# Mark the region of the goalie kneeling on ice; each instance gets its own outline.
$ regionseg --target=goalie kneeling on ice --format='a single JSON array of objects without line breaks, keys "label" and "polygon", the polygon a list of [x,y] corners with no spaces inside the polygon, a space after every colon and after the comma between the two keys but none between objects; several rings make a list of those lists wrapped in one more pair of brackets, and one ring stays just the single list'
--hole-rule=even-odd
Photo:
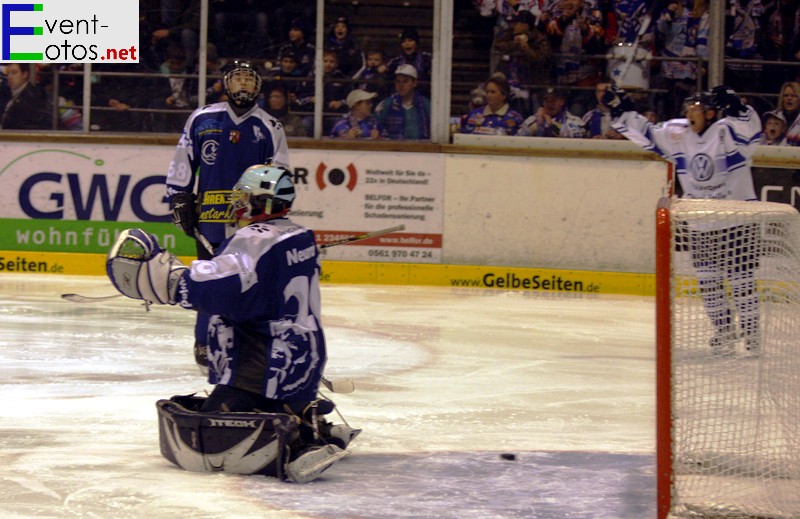
[{"label": "goalie kneeling on ice", "polygon": [[[224,472],[240,474],[258,474],[301,483],[316,479],[321,473],[348,453],[334,443],[345,446],[361,431],[348,428],[348,436],[339,443],[336,438],[329,438],[313,446],[301,440],[301,422],[299,417],[290,414],[253,412],[199,412],[206,398],[189,395],[159,400],[156,405],[158,410],[160,451],[165,458],[183,469],[201,472]],[[332,404],[322,414],[334,409]]]}]

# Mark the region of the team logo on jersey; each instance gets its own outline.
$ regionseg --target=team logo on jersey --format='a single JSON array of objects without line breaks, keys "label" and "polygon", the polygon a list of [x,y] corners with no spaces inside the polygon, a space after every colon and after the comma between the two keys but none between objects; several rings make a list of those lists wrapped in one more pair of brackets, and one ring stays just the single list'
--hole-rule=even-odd
[{"label": "team logo on jersey", "polygon": [[201,160],[208,165],[212,165],[215,163],[219,144],[216,140],[208,140],[203,143],[201,150]]},{"label": "team logo on jersey", "polygon": [[239,130],[231,130],[229,134],[229,141],[234,144],[235,144],[239,143],[241,135]]},{"label": "team logo on jersey", "polygon": [[225,384],[229,382],[232,376],[232,364],[231,364],[235,342],[233,328],[224,320],[219,315],[215,315],[210,318],[209,327],[210,343],[208,353],[209,366],[214,383],[218,383]]},{"label": "team logo on jersey", "polygon": [[705,154],[699,154],[692,158],[690,166],[690,170],[695,180],[702,182],[709,180],[714,175],[714,163],[712,158]]},{"label": "team logo on jersey", "polygon": [[[268,398],[273,398],[292,395],[301,391],[309,385],[314,373],[319,369],[323,345],[318,342],[317,333],[318,328],[314,316],[310,315],[296,323],[287,319],[270,321],[270,332],[272,336],[272,342],[269,351],[269,378],[267,382],[265,394]],[[296,284],[292,283],[292,288],[296,288]]]}]

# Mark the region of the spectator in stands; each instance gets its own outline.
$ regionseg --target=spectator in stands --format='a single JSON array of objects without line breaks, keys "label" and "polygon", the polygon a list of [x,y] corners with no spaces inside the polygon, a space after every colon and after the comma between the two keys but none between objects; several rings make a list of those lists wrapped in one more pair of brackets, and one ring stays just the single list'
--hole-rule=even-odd
[{"label": "spectator in stands", "polygon": [[278,42],[272,42],[268,23],[269,21],[266,6],[258,0],[215,0],[210,3],[210,17],[213,29],[214,39],[219,46],[224,56],[247,56],[251,58],[266,57],[270,48]]},{"label": "spectator in stands", "polygon": [[516,135],[523,121],[522,115],[510,107],[508,100],[510,93],[510,86],[503,73],[495,73],[486,82],[484,90],[486,105],[473,108],[462,121],[460,133],[471,134],[504,135]]},{"label": "spectator in stands", "polygon": [[310,77],[314,69],[315,51],[314,44],[308,38],[310,31],[305,21],[301,18],[297,18],[292,21],[288,34],[288,41],[281,46],[278,53],[278,61],[280,62],[285,55],[291,51],[294,55],[297,63],[297,69],[302,76]]},{"label": "spectator in stands", "polygon": [[161,4],[160,0],[139,0],[139,64],[151,71],[156,70],[163,59],[158,54],[158,43],[153,37],[153,33],[164,26],[161,22]]},{"label": "spectator in stands", "polygon": [[377,93],[377,101],[381,100],[389,95],[391,90],[391,79],[383,50],[379,49],[371,49],[366,52],[366,61],[364,66],[353,75],[353,79],[361,80],[354,87],[370,92]]},{"label": "spectator in stands", "polygon": [[[171,45],[177,43],[183,47],[186,63],[194,65],[199,43],[200,21],[200,0],[161,0],[161,25],[151,33],[152,43],[155,47],[168,50]],[[166,51],[158,51],[158,55],[166,55]]]},{"label": "spectator in stands", "polygon": [[[338,116],[331,116],[331,114],[347,112],[346,98],[351,88],[348,78],[339,70],[337,52],[326,49],[323,53],[323,113],[327,115],[323,116],[323,134],[327,135],[331,129]],[[302,83],[297,92],[297,107],[304,112],[313,112],[316,101],[315,90],[315,75],[313,72],[311,77]],[[312,134],[313,116],[308,116],[305,120],[308,129]]]},{"label": "spectator in stands", "polygon": [[337,53],[339,68],[343,73],[349,77],[353,77],[364,65],[364,54],[359,43],[352,35],[350,29],[350,23],[346,17],[338,17],[333,24],[325,41],[324,48],[327,50],[331,50]]},{"label": "spectator in stands", "polygon": [[543,93],[542,105],[535,114],[525,119],[517,135],[524,136],[553,137],[582,138],[585,134],[582,120],[568,111],[566,105],[566,94],[561,90],[550,87]]},{"label": "spectator in stands", "polygon": [[764,114],[763,119],[763,135],[760,144],[765,145],[783,145],[787,127],[786,120],[783,114],[779,111],[769,111]]},{"label": "spectator in stands", "polygon": [[412,65],[416,71],[418,81],[425,83],[425,92],[430,90],[429,83],[431,79],[432,67],[432,53],[420,51],[419,46],[420,38],[417,29],[413,27],[406,27],[402,32],[400,36],[400,44],[402,53],[389,61],[388,66],[390,74],[395,74],[398,68],[403,65]]},{"label": "spectator in stands", "polygon": [[287,48],[284,51],[278,63],[279,64],[266,72],[265,81],[270,82],[280,81],[286,86],[290,107],[297,109],[299,106],[297,102],[297,93],[303,83],[307,78],[298,66],[297,56],[292,48]]},{"label": "spectator in stands", "polygon": [[532,13],[526,9],[518,12],[510,22],[510,30],[505,31],[495,39],[495,49],[502,54],[501,64],[503,64],[511,90],[511,106],[516,110],[523,113],[530,113],[534,110],[531,101],[530,85],[534,84],[540,87],[551,84],[551,62],[552,52],[548,38],[541,32],[535,28],[536,21]]},{"label": "spectator in stands", "polygon": [[797,115],[800,114],[800,83],[796,82],[787,82],[782,86],[779,98],[777,111],[783,115],[787,124],[787,128],[785,141],[785,145],[794,146],[800,146],[800,117]]},{"label": "spectator in stands", "polygon": [[[498,65],[500,56],[504,53],[495,48],[499,37],[511,31],[511,21],[519,12],[526,11],[531,12],[535,20],[533,26],[538,28],[538,23],[543,11],[549,8],[549,4],[554,0],[472,0],[482,18],[490,22],[494,19],[492,30],[493,37],[490,55],[490,70],[494,72],[501,68]],[[478,30],[487,25],[483,22],[479,22]]]},{"label": "spectator in stands", "polygon": [[[466,123],[471,113],[477,109],[482,108],[486,105],[486,95],[485,84],[482,84],[470,91],[470,98],[466,113],[463,113],[460,117],[456,118],[451,117],[451,134],[456,133],[464,133],[460,130]],[[503,73],[497,73],[498,76]]]},{"label": "spectator in stands", "polygon": [[[729,7],[725,9],[726,17],[726,33],[725,56],[729,58],[748,60],[764,60],[759,49],[759,44],[763,35],[761,24],[762,4],[761,0],[728,0]],[[727,84],[737,91],[748,91],[758,84],[758,80],[763,70],[763,65],[755,63],[734,63],[726,62],[724,77]]]},{"label": "spectator in stands", "polygon": [[118,72],[152,72],[143,64],[92,64],[92,79],[91,106],[106,108],[102,109],[92,109],[91,116],[90,129],[96,131],[137,132],[144,130],[159,131],[156,127],[156,121],[161,122],[162,114],[145,113],[132,111],[131,108],[154,108],[156,100],[154,96],[155,86],[161,79],[108,75],[99,73],[112,74]]},{"label": "spectator in stands", "polygon": [[[174,44],[169,47],[167,54],[167,59],[162,65],[160,69],[163,79],[156,79],[152,104],[152,108],[187,111],[192,107],[191,100],[192,94],[189,90],[190,83],[186,77],[177,77],[177,75],[187,74],[188,67],[184,50],[182,46]],[[163,112],[154,115],[154,130],[160,132],[180,132],[186,117],[186,113],[178,113],[172,114]]]},{"label": "spectator in stands", "polygon": [[612,118],[610,108],[603,103],[602,99],[606,89],[610,86],[610,82],[606,81],[597,84],[595,90],[595,94],[597,101],[597,106],[585,114],[582,119],[582,123],[585,133],[585,138],[600,139],[625,139],[617,132],[612,128],[611,123]]},{"label": "spectator in stands", "polygon": [[[596,14],[587,7],[585,0],[559,0],[552,12],[542,16],[552,48],[558,56],[555,63],[555,78],[557,84],[581,87],[593,87],[600,79],[600,64],[595,60],[582,59],[573,56],[599,54],[606,52],[602,27]],[[593,97],[590,93],[584,95],[578,90],[578,94],[569,103],[579,113],[585,112]]]},{"label": "spectator in stands", "polygon": [[269,3],[273,21],[271,24],[273,34],[287,34],[293,24],[298,20],[308,22],[304,25],[308,30],[305,34],[306,40],[313,43],[314,39],[313,34],[316,21],[316,3],[312,1],[282,0],[270,0]]},{"label": "spectator in stands", "polygon": [[[764,3],[764,12],[761,20],[764,36],[761,45],[764,59],[769,61],[798,62],[800,58],[797,53],[800,42],[800,19],[797,14],[800,3],[795,0],[775,0]],[[770,89],[773,85],[796,79],[799,70],[797,67],[788,67],[780,65],[767,65],[761,78],[761,86],[766,89]]]},{"label": "spectator in stands", "polygon": [[[69,76],[61,76],[59,81],[58,98],[54,99],[56,90],[54,86],[56,69],[60,72],[68,69],[77,64],[64,65],[54,64],[37,64],[36,69],[37,86],[45,93],[45,103],[48,108],[52,119],[53,106],[58,106],[56,124],[50,128],[61,130],[76,131],[82,130],[82,111],[77,107],[73,96],[76,92],[71,86],[71,81],[64,81],[65,77],[69,80]],[[78,99],[83,91],[78,91]],[[79,71],[81,66],[77,63]],[[0,117],[2,114],[2,109],[0,109]]]},{"label": "spectator in stands", "polygon": [[[633,43],[636,39],[652,3],[645,0],[613,0],[609,3],[604,29],[606,42],[611,45],[622,43]],[[639,44],[644,48],[651,48],[653,38],[653,23],[645,29],[645,33],[639,38]]]},{"label": "spectator in stands", "polygon": [[282,81],[275,81],[268,84],[265,90],[267,99],[266,112],[279,120],[283,126],[285,133],[288,137],[308,137],[309,135],[301,117],[291,112],[289,101],[289,95],[287,87]]},{"label": "spectator in stands", "polygon": [[49,108],[46,103],[45,93],[30,81],[30,69],[28,64],[10,63],[5,65],[4,72],[8,89],[8,98],[0,120],[0,128],[8,130],[50,129],[50,124]]},{"label": "spectator in stands", "polygon": [[707,39],[709,14],[705,0],[695,0],[693,9],[688,7],[685,0],[671,2],[659,15],[656,25],[662,55],[668,57],[686,57],[690,61],[661,61],[661,78],[667,92],[663,97],[661,112],[669,119],[681,116],[683,100],[695,91],[697,62],[690,60],[696,56],[708,57]]},{"label": "spectator in stands", "polygon": [[417,90],[417,71],[412,65],[404,64],[398,67],[395,72],[395,93],[381,102],[376,109],[376,115],[382,136],[392,139],[423,140],[430,140],[430,101]]},{"label": "spectator in stands", "polygon": [[377,120],[372,113],[373,101],[377,94],[358,89],[354,89],[348,95],[346,99],[350,112],[335,123],[331,132],[331,137],[347,139],[378,139],[380,136],[380,131],[378,127]]}]

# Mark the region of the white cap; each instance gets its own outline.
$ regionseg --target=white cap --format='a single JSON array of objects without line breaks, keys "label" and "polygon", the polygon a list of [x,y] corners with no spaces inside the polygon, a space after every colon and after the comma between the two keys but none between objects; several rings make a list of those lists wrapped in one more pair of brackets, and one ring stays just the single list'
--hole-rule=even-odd
[{"label": "white cap", "polygon": [[417,71],[415,67],[409,64],[405,64],[398,66],[395,72],[395,75],[405,75],[417,79],[418,77]]},{"label": "white cap", "polygon": [[374,99],[378,95],[375,93],[371,93],[361,89],[354,89],[347,95],[346,102],[347,106],[351,108],[361,101]]},{"label": "white cap", "polygon": [[773,111],[769,111],[763,114],[763,121],[765,122],[771,117],[777,118],[785,124],[787,123],[787,121],[784,115],[780,111],[777,110]]}]

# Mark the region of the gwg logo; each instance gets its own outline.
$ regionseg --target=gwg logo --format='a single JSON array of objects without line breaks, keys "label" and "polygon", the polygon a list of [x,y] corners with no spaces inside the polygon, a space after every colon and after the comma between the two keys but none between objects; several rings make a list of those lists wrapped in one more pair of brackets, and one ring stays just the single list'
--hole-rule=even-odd
[{"label": "gwg logo", "polygon": [[689,169],[696,180],[702,182],[709,180],[714,175],[714,163],[712,158],[705,154],[700,154],[692,158]]}]

